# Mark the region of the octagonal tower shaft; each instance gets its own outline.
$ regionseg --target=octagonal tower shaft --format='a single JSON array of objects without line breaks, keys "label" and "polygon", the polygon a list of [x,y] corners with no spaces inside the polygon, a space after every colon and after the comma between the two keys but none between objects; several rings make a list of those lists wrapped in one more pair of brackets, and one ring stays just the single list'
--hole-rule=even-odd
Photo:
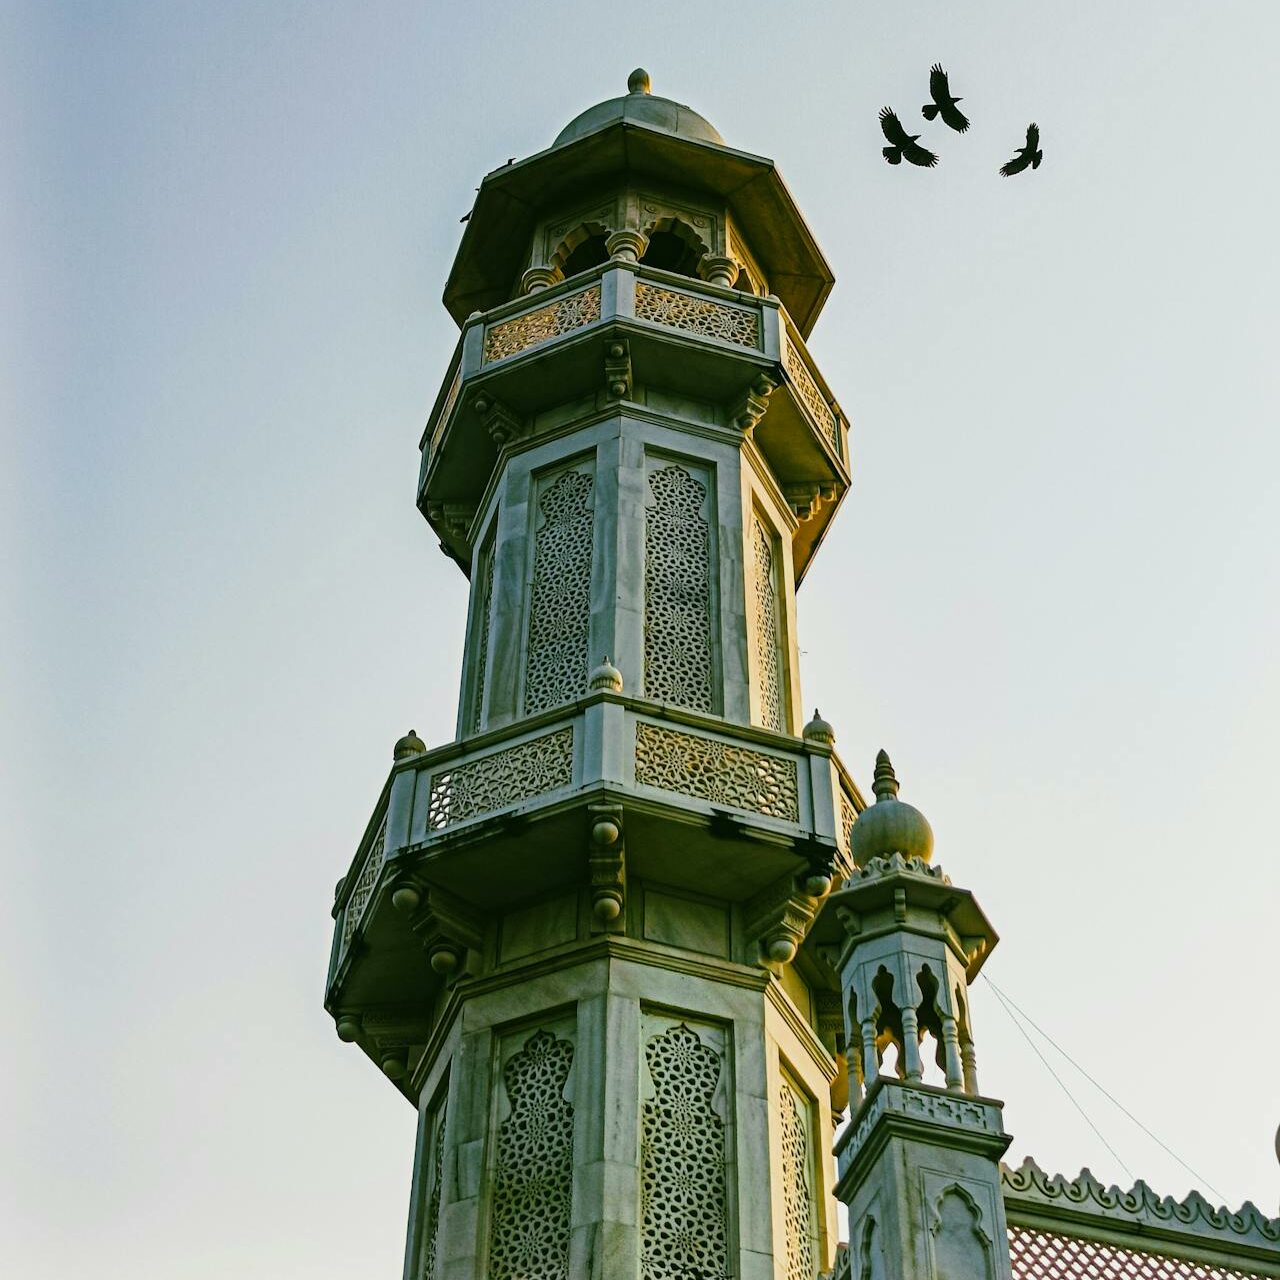
[{"label": "octagonal tower shaft", "polygon": [[819,719],[802,732],[794,593],[848,484],[847,423],[803,344],[832,278],[771,162],[726,148],[702,118],[638,89],[575,120],[552,149],[485,178],[445,294],[463,332],[423,436],[418,505],[472,584],[456,741],[433,749],[407,736],[347,878],[338,887],[328,1001],[342,1037],[360,1045],[419,1109],[420,1125],[405,1274],[411,1280],[564,1276],[812,1279],[834,1259],[832,1112],[844,1102],[839,975],[819,954],[800,950],[825,893],[849,872],[849,830],[863,803]]}]

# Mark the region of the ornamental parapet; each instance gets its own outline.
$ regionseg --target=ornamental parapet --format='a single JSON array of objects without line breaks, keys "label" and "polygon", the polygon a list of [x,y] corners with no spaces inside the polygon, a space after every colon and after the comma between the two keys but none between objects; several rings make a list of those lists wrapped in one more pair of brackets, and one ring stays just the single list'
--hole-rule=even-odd
[{"label": "ornamental parapet", "polygon": [[1228,1269],[1215,1274],[1280,1276],[1280,1218],[1269,1218],[1249,1201],[1235,1211],[1214,1207],[1196,1190],[1180,1201],[1158,1195],[1141,1179],[1126,1191],[1115,1185],[1106,1186],[1086,1168],[1074,1179],[1047,1174],[1028,1156],[1018,1168],[1001,1165],[1001,1182],[1014,1260],[1035,1260],[1045,1274],[1073,1275],[1072,1265],[1077,1256],[1097,1259],[1102,1249],[1115,1264],[1129,1258],[1124,1274],[1176,1277],[1187,1273],[1169,1262],[1176,1259],[1203,1267]]},{"label": "ornamental parapet", "polygon": [[763,297],[642,264],[613,261],[468,318],[422,437],[419,504],[454,557],[466,561],[466,532],[448,513],[476,509],[503,448],[529,444],[545,429],[564,429],[545,419],[570,403],[585,404],[588,416],[615,402],[643,410],[649,391],[712,405],[727,431],[751,436],[804,525],[802,567],[848,485],[848,424],[789,314],[775,296]]},{"label": "ornamental parapet", "polygon": [[[669,883],[700,889],[704,872],[696,854],[703,845],[722,850],[726,839],[744,843],[752,852],[740,861],[735,881],[743,900],[786,875],[821,874],[841,884],[854,870],[847,853],[846,813],[866,806],[854,782],[829,746],[631,698],[607,689],[593,692],[574,704],[396,762],[352,863],[335,896],[330,991],[346,984],[365,949],[404,944],[387,899],[411,875],[481,909],[509,904],[521,894],[580,877],[586,869],[579,833],[584,810],[605,803],[626,808],[630,871]],[[673,837],[678,835],[682,855],[672,858]]]}]

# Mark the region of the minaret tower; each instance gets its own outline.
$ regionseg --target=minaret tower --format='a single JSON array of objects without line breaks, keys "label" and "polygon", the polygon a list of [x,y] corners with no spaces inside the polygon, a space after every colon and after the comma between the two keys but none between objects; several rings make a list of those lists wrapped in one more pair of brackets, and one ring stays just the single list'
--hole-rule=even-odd
[{"label": "minaret tower", "polygon": [[[802,724],[794,595],[849,484],[847,423],[805,346],[834,278],[772,161],[731,148],[695,111],[650,93],[648,75],[635,71],[624,95],[583,112],[542,152],[484,177],[444,294],[462,333],[423,435],[418,507],[472,586],[455,740],[430,749],[412,732],[396,744],[391,772],[337,898],[327,1001],[341,1038],[360,1046],[418,1111],[418,1140],[404,1275],[411,1280],[811,1280],[834,1262],[833,1116],[847,1101],[839,946],[805,943],[826,894],[851,874],[850,832],[863,803],[820,717]],[[952,971],[940,950],[933,971],[950,986]]]}]

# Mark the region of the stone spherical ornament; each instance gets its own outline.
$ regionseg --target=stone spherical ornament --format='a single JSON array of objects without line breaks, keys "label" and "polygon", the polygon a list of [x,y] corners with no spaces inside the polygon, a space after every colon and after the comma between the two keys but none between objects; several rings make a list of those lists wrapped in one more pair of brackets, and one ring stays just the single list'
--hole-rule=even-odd
[{"label": "stone spherical ornament", "polygon": [[339,1018],[336,1024],[336,1029],[339,1039],[345,1043],[351,1043],[357,1040],[360,1034],[361,1026],[359,1019],[354,1016],[347,1015]]},{"label": "stone spherical ornament", "polygon": [[621,914],[622,904],[620,897],[613,893],[603,893],[593,901],[593,912],[595,916],[601,923],[608,924],[616,920]]},{"label": "stone spherical ornament", "polygon": [[803,736],[806,741],[828,746],[835,745],[835,735],[833,727],[821,717],[820,712],[815,708],[812,719],[804,726]]},{"label": "stone spherical ornament", "polygon": [[783,935],[778,935],[768,940],[766,947],[766,953],[769,960],[781,964],[788,963],[794,958],[797,949],[795,941],[790,937]]},{"label": "stone spherical ornament", "polygon": [[806,877],[803,883],[804,892],[811,898],[820,898],[825,896],[830,890],[832,883],[832,879],[830,875],[815,872]]},{"label": "stone spherical ornament", "polygon": [[611,662],[607,655],[600,664],[589,673],[588,680],[589,687],[592,691],[605,690],[620,693],[623,689],[623,678],[621,673]]},{"label": "stone spherical ornament", "polygon": [[442,946],[435,949],[429,954],[429,964],[433,971],[442,976],[446,976],[454,972],[458,966],[459,960],[457,952],[450,947]]},{"label": "stone spherical ornament", "polygon": [[404,914],[410,914],[417,909],[421,901],[421,893],[417,888],[411,885],[401,885],[393,891],[391,898],[392,903],[396,910]]},{"label": "stone spherical ornament", "polygon": [[389,1079],[398,1080],[404,1076],[406,1069],[406,1064],[403,1058],[395,1051],[382,1057],[380,1065],[383,1072]]},{"label": "stone spherical ornament", "polygon": [[595,843],[602,846],[609,846],[617,841],[621,833],[617,823],[609,819],[601,819],[594,824],[592,830],[592,838]]},{"label": "stone spherical ornament", "polygon": [[393,759],[397,762],[425,754],[427,750],[426,744],[418,736],[412,728],[406,735],[397,741],[393,750]]},{"label": "stone spherical ornament", "polygon": [[887,753],[881,750],[877,757],[873,787],[877,802],[861,813],[853,825],[851,833],[851,855],[857,865],[864,866],[873,858],[899,853],[905,858],[917,857],[927,863],[931,859],[934,839],[930,825],[921,812],[914,807],[897,799],[898,783]]}]

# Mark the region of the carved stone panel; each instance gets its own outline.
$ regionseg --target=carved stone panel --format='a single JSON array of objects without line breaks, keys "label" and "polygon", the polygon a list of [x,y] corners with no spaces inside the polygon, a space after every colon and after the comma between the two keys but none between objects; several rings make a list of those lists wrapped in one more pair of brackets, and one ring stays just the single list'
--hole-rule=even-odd
[{"label": "carved stone panel", "polygon": [[648,698],[708,713],[713,713],[709,520],[706,511],[708,487],[687,468],[673,463],[651,469],[648,477],[649,501],[645,515],[644,693]]},{"label": "carved stone panel", "polygon": [[501,1077],[510,1114],[498,1127],[492,1198],[488,1275],[491,1280],[568,1280],[573,1168],[574,1107],[565,1094],[575,1051],[571,1041],[541,1028],[525,1038],[522,1047],[506,1061]]},{"label": "carved stone panel", "polygon": [[537,501],[539,522],[534,532],[534,551],[524,695],[525,714],[532,714],[574,700],[586,693],[589,667],[590,590],[595,515],[592,506],[593,476],[580,469],[565,471],[544,487]]},{"label": "carved stone panel", "polygon": [[428,1120],[429,1144],[429,1179],[422,1237],[420,1275],[422,1280],[436,1280],[440,1213],[444,1168],[446,1106],[443,1100]]},{"label": "carved stone panel", "polygon": [[751,532],[751,559],[753,568],[754,620],[754,651],[759,703],[759,723],[780,733],[786,730],[786,702],[782,667],[778,575],[779,571],[776,538],[757,513],[753,516]]},{"label": "carved stone panel", "polygon": [[714,1030],[646,1017],[644,1052],[647,1078],[641,1125],[641,1280],[680,1280],[695,1275],[704,1280],[729,1280],[728,1199],[726,1180],[726,1127],[722,1111],[726,1070],[723,1037]]},{"label": "carved stone panel", "polygon": [[809,1100],[784,1077],[781,1089],[782,1172],[784,1221],[786,1240],[787,1280],[813,1280],[817,1262],[814,1235],[814,1196],[812,1187],[811,1110]]}]

